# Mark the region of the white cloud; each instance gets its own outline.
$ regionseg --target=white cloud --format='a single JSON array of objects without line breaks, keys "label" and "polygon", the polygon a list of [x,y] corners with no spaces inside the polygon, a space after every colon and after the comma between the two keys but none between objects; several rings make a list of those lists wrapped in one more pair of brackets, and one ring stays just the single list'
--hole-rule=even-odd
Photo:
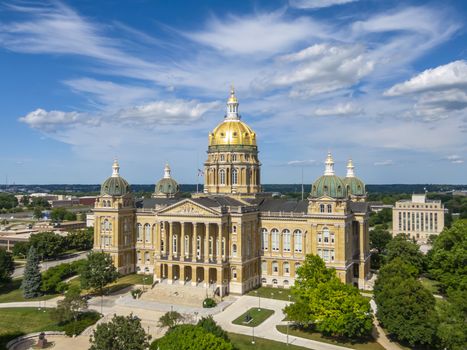
[{"label": "white cloud", "polygon": [[300,42],[325,35],[324,26],[317,23],[308,18],[303,17],[290,20],[285,19],[281,12],[274,12],[242,17],[230,15],[226,18],[222,19],[214,18],[208,23],[205,30],[199,32],[189,33],[185,33],[185,36],[199,43],[211,47],[225,55],[239,54],[251,56],[261,54],[275,54],[291,48],[296,44]]},{"label": "white cloud", "polygon": [[72,125],[81,124],[97,123],[97,120],[90,119],[84,114],[72,111],[73,112],[53,111],[48,111],[41,109],[37,109],[20,118],[20,121],[25,123],[31,127],[37,129],[48,131],[54,131],[54,129],[68,126]]},{"label": "white cloud", "polygon": [[382,160],[384,161],[380,161],[374,162],[375,167],[376,166],[390,166],[394,165],[394,161],[392,160]]},{"label": "white cloud", "polygon": [[183,100],[174,100],[170,101],[158,101],[142,105],[124,109],[118,111],[116,115],[118,119],[126,122],[149,125],[158,123],[167,124],[187,124],[192,123],[200,119],[206,112],[213,110],[219,110],[221,107],[221,102],[216,102],[202,103],[196,100],[187,101]]},{"label": "white cloud", "polygon": [[456,88],[467,88],[467,62],[462,60],[456,61],[432,69],[428,69],[406,81],[395,85],[389,89],[384,94],[387,96],[400,96],[404,94],[419,93],[429,91],[437,91]]},{"label": "white cloud", "polygon": [[454,164],[462,164],[464,163],[464,159],[460,156],[456,154],[452,154],[454,155],[450,155],[445,158],[447,160]]},{"label": "white cloud", "polygon": [[349,45],[335,46],[327,44],[316,44],[300,51],[279,57],[277,67],[271,72],[269,72],[254,82],[254,85],[260,89],[275,87],[292,87],[291,95],[295,97],[305,97],[336,90],[351,86],[370,73],[374,67],[374,63],[366,57],[364,48],[360,45]]},{"label": "white cloud", "polygon": [[328,107],[321,107],[316,109],[314,113],[319,116],[335,116],[354,115],[359,114],[363,112],[362,108],[352,103],[348,102],[349,103],[344,103],[338,104],[334,106]]},{"label": "white cloud", "polygon": [[332,6],[345,4],[357,1],[359,0],[290,0],[289,3],[291,7],[293,7],[303,9],[315,9],[328,7]]}]

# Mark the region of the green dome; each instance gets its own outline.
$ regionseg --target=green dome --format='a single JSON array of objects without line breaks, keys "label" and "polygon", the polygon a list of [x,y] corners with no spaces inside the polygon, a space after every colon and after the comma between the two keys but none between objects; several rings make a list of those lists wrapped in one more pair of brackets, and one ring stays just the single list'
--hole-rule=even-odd
[{"label": "green dome", "polygon": [[356,177],[347,177],[343,179],[343,181],[346,187],[347,191],[349,195],[362,196],[366,195],[365,194],[365,185],[363,181]]},{"label": "green dome", "polygon": [[324,196],[328,196],[334,198],[347,198],[347,192],[346,187],[342,179],[335,175],[323,175],[316,180],[312,185],[311,196],[317,198]]},{"label": "green dome", "polygon": [[131,192],[131,190],[130,186],[126,180],[119,176],[117,177],[110,177],[106,180],[104,182],[101,187],[101,195],[122,196],[126,194]]},{"label": "green dome", "polygon": [[179,185],[174,179],[170,178],[162,178],[162,179],[158,181],[155,187],[155,194],[173,195],[177,194],[180,190],[180,186]]},{"label": "green dome", "polygon": [[127,194],[131,192],[130,186],[126,180],[119,175],[119,165],[117,160],[114,160],[113,167],[112,165],[113,171],[112,176],[105,180],[101,187],[101,195],[122,196]]}]

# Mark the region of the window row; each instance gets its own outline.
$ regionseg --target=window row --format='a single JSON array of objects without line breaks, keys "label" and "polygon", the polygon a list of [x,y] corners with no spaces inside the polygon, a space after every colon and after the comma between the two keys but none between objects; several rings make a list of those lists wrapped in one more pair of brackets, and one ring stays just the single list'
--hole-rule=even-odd
[{"label": "window row", "polygon": [[[282,273],[285,275],[289,275],[291,271],[290,268],[291,267],[289,262],[283,262],[282,265]],[[271,265],[272,273],[274,274],[278,274],[279,272],[279,263],[276,261],[272,261]],[[267,262],[263,260],[261,264],[262,273],[267,275]],[[295,268],[295,273],[297,270],[301,265],[298,261],[294,264]]]},{"label": "window row", "polygon": [[320,231],[317,235],[317,240],[318,244],[334,244],[335,242],[335,238],[334,233],[330,233],[329,228],[325,227],[324,227],[321,232]]},{"label": "window row", "polygon": [[332,205],[330,204],[324,205],[326,204],[320,204],[320,212],[323,213],[327,212],[328,213],[332,213]]},{"label": "window row", "polygon": [[318,249],[318,256],[322,258],[325,262],[334,262],[335,257],[334,254],[334,249]]},{"label": "window row", "polygon": [[[272,229],[270,235],[266,228],[262,228],[262,251],[269,251],[269,240],[271,237],[271,250],[275,252],[280,250],[280,244],[281,236],[282,234],[282,250],[285,252],[290,252],[292,248],[291,245],[291,234],[290,230],[286,229],[283,230],[282,233],[280,234],[278,229]],[[293,232],[294,244],[293,248],[295,252],[302,252],[303,248],[303,235],[300,229]]]}]

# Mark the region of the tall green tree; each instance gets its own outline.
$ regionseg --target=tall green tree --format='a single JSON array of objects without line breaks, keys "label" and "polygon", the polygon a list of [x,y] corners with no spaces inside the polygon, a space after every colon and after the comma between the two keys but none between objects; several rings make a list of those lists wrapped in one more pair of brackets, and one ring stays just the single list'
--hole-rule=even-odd
[{"label": "tall green tree", "polygon": [[120,316],[114,315],[110,322],[98,324],[90,338],[91,345],[90,350],[126,350],[130,349],[135,350],[145,350],[149,347],[149,343],[151,336],[146,334],[142,326],[139,318],[131,314],[128,316]]},{"label": "tall green tree", "polygon": [[29,240],[30,245],[34,246],[37,250],[38,255],[45,259],[56,258],[65,251],[66,247],[65,242],[65,238],[53,232],[40,232],[42,233],[32,234]]},{"label": "tall green tree", "polygon": [[449,288],[467,290],[467,220],[462,220],[458,220],[453,224],[451,228],[446,229],[435,239],[434,244],[428,255],[429,272],[432,277],[440,282],[442,290],[446,292]]},{"label": "tall green tree", "polygon": [[93,245],[94,231],[92,227],[80,230],[76,230],[71,232],[66,236],[67,246],[68,249],[86,250],[90,250]]},{"label": "tall green tree", "polygon": [[207,316],[209,317],[203,317],[198,321],[197,325],[202,328],[206,331],[213,334],[217,337],[221,338],[227,341],[230,341],[228,337],[227,332],[224,330],[216,323],[211,315]]},{"label": "tall green tree", "polygon": [[437,326],[437,314],[435,308],[435,300],[432,294],[426,289],[422,285],[416,278],[418,274],[418,269],[400,258],[397,258],[382,267],[375,283],[374,292],[374,298],[377,305],[377,318],[385,329],[399,340],[407,342],[413,346],[421,344],[426,345],[434,344]]},{"label": "tall green tree", "polygon": [[151,345],[151,350],[197,350],[201,349],[206,350],[234,350],[233,345],[229,342],[222,338],[218,337],[199,326],[191,325],[180,325],[169,330],[165,336],[153,342]]},{"label": "tall green tree", "polygon": [[29,242],[16,242],[14,246],[13,247],[12,252],[14,256],[17,256],[26,258],[30,248],[30,246]]},{"label": "tall green tree", "polygon": [[410,264],[417,268],[419,273],[423,272],[425,269],[425,258],[421,252],[419,246],[415,242],[408,240],[402,235],[398,235],[393,239],[386,245],[386,258],[387,262],[389,262],[396,258],[400,258]]},{"label": "tall green tree", "polygon": [[11,276],[13,273],[15,268],[12,254],[4,249],[0,249],[0,283],[8,282],[11,280]]},{"label": "tall green tree", "polygon": [[36,248],[33,246],[31,246],[29,251],[25,268],[24,273],[22,284],[21,286],[23,290],[23,296],[26,298],[32,298],[37,297],[41,295],[41,275],[39,263],[39,257]]},{"label": "tall green tree", "polygon": [[377,250],[378,253],[382,253],[386,249],[387,245],[392,239],[392,235],[386,230],[378,228],[374,228],[376,229],[371,230],[369,235],[370,241],[370,248],[373,249]]},{"label": "tall green tree", "polygon": [[162,315],[159,319],[158,326],[161,327],[165,327],[172,328],[176,326],[184,321],[184,319],[183,315],[182,315],[176,311],[171,311]]},{"label": "tall green tree", "polygon": [[304,263],[298,270],[298,276],[292,289],[295,302],[283,309],[290,319],[303,326],[312,326],[317,330],[327,335],[342,337],[355,338],[366,336],[370,334],[372,327],[372,317],[371,310],[368,300],[361,296],[357,288],[341,282],[333,269],[327,269],[323,260],[317,256],[308,255]]},{"label": "tall green tree", "polygon": [[101,296],[103,293],[103,288],[108,284],[115,281],[118,277],[118,273],[109,254],[101,252],[91,252],[87,255],[87,259],[81,268],[80,275],[81,286],[83,289],[87,289],[91,288],[98,291]]},{"label": "tall green tree", "polygon": [[467,290],[457,290],[451,289],[448,293],[447,301],[441,301],[439,304],[439,312],[440,322],[437,331],[437,337],[439,341],[438,347],[442,349],[455,350],[464,350],[467,343],[467,303],[465,302],[467,299]]},{"label": "tall green tree", "polygon": [[41,207],[34,207],[33,213],[33,217],[38,220],[42,218],[43,215],[42,214],[43,208]]},{"label": "tall green tree", "polygon": [[80,289],[77,287],[70,287],[65,293],[65,298],[57,302],[57,308],[53,310],[52,317],[60,323],[65,323],[71,321],[77,322],[79,313],[82,311],[87,309],[88,303],[85,297],[81,296]]}]

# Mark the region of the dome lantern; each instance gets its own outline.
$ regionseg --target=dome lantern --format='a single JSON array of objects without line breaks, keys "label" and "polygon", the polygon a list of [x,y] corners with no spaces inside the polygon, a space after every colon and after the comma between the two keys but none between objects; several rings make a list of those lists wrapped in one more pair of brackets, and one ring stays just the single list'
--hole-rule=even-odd
[{"label": "dome lantern", "polygon": [[311,198],[319,198],[324,196],[328,196],[335,199],[343,199],[347,197],[347,190],[345,185],[342,179],[335,175],[334,166],[334,161],[330,152],[329,151],[325,163],[325,169],[324,174],[315,181],[312,185]]},{"label": "dome lantern", "polygon": [[347,164],[347,172],[346,176],[343,180],[346,186],[348,194],[353,198],[358,197],[364,197],[366,194],[365,185],[362,180],[355,176],[354,167],[352,159],[349,159],[349,160]]},{"label": "dome lantern", "polygon": [[225,119],[230,120],[239,120],[240,118],[239,114],[238,113],[238,107],[239,105],[238,100],[235,94],[235,91],[233,85],[231,87],[230,96],[227,102],[227,113],[225,117]]},{"label": "dome lantern", "polygon": [[353,159],[349,159],[347,165],[347,171],[346,178],[351,178],[355,177],[354,170],[354,166],[352,160]]},{"label": "dome lantern", "polygon": [[115,159],[112,166],[112,175],[105,180],[101,186],[101,195],[119,196],[123,196],[131,192],[131,189],[129,184],[125,179],[120,176],[119,171],[120,168],[117,159]]},{"label": "dome lantern", "polygon": [[180,191],[180,187],[178,183],[171,176],[171,171],[170,167],[167,162],[164,168],[164,173],[163,178],[158,181],[155,186],[155,190],[152,196],[154,198],[174,198]]}]

